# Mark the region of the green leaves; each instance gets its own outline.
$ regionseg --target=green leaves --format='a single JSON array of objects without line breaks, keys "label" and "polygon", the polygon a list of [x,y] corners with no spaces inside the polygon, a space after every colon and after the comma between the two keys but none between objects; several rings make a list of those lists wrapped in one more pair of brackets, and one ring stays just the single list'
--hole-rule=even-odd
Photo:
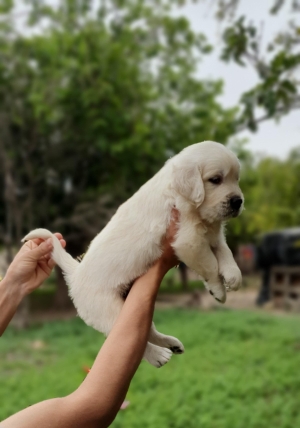
[{"label": "green leaves", "polygon": [[[261,121],[273,118],[277,119],[292,110],[300,108],[299,79],[297,75],[300,63],[299,45],[300,45],[299,29],[296,21],[291,21],[286,29],[267,42],[263,38],[263,27],[258,28],[255,24],[247,20],[245,16],[241,16],[225,29],[223,36],[224,45],[221,57],[226,62],[233,61],[242,66],[251,65],[257,73],[258,82],[253,88],[242,95],[241,100],[241,113],[236,125],[238,131],[246,127],[255,132]],[[231,0],[227,1],[220,1],[220,7],[223,12],[223,19],[231,13],[235,13],[240,0]],[[276,14],[288,0],[275,0],[270,13]],[[294,11],[299,11],[297,0],[291,3]],[[263,115],[258,117],[257,110],[263,111]]]},{"label": "green leaves", "polygon": [[[2,60],[0,64],[0,113],[7,117],[3,131],[6,153],[13,153],[16,201],[19,207],[19,218],[12,218],[14,239],[17,239],[15,228],[25,232],[35,226],[46,226],[51,229],[59,227],[68,236],[84,237],[83,245],[92,238],[96,228],[100,230],[107,220],[100,205],[96,204],[99,216],[95,215],[93,228],[89,226],[82,208],[110,193],[116,207],[128,197],[161,168],[168,157],[190,144],[207,139],[216,139],[224,143],[232,132],[236,110],[224,109],[216,100],[222,89],[221,82],[201,81],[194,76],[199,59],[211,49],[204,35],[195,33],[186,18],[173,16],[170,11],[175,2],[167,0],[132,0],[124,1],[108,0],[100,5],[90,1],[59,1],[53,6],[47,1],[28,0],[30,27],[27,34],[18,35],[14,28],[0,40]],[[71,227],[65,227],[66,219],[76,218]],[[0,212],[0,221],[9,215]],[[0,180],[4,180],[0,167]]]},{"label": "green leaves", "polygon": [[300,222],[300,211],[298,201],[300,198],[300,170],[299,149],[292,151],[288,159],[284,160],[268,157],[263,157],[258,159],[246,149],[245,143],[243,142],[232,148],[238,155],[242,164],[240,184],[245,197],[245,210],[240,217],[228,223],[228,236],[230,243],[233,248],[240,242],[255,242],[259,235],[268,231],[290,227],[298,226]]},{"label": "green leaves", "polygon": [[248,54],[248,50],[256,52],[257,51],[256,32],[256,28],[251,24],[247,26],[245,24],[245,17],[241,16],[231,27],[229,27],[224,31],[223,38],[225,46],[222,53],[221,58],[227,62],[233,59],[235,61],[242,66],[246,65],[242,58],[247,54]]},{"label": "green leaves", "polygon": [[5,14],[11,11],[14,5],[14,0],[1,0],[0,7],[0,14]]}]

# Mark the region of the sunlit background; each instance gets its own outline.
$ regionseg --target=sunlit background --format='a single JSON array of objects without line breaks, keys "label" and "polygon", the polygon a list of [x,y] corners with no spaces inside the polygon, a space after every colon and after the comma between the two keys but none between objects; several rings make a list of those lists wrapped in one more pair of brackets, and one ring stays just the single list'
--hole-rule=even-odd
[{"label": "sunlit background", "polygon": [[[245,209],[241,216],[227,224],[227,240],[243,273],[243,288],[230,296],[224,306],[216,304],[195,275],[183,266],[168,273],[159,292],[155,320],[159,330],[180,338],[186,347],[185,355],[173,356],[168,365],[158,371],[143,361],[128,392],[129,406],[118,414],[113,427],[236,428],[297,427],[300,422],[300,317],[300,72],[300,3],[296,0],[94,0],[2,0],[0,5],[0,270],[2,276],[18,248],[23,235],[37,226],[64,233],[68,251],[75,257],[83,254],[92,238],[104,227],[118,207],[161,168],[165,161],[188,145],[205,140],[213,140],[228,145],[239,156],[242,167],[240,183],[245,196]],[[52,397],[66,395],[75,389],[85,376],[105,338],[77,318],[60,271],[56,269],[46,283],[23,302],[10,327],[0,340],[0,420],[31,404]]]}]

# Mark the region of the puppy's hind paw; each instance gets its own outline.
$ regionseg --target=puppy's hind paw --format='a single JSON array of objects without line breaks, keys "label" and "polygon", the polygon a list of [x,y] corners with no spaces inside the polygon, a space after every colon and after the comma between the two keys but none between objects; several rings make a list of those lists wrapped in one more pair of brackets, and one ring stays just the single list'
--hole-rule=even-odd
[{"label": "puppy's hind paw", "polygon": [[232,268],[226,275],[222,274],[221,273],[221,278],[225,287],[226,287],[227,292],[234,290],[232,291],[234,291],[238,290],[241,286],[242,282],[242,276],[240,270],[237,268]]},{"label": "puppy's hind paw", "polygon": [[170,359],[172,355],[172,354],[171,350],[152,344],[148,342],[144,355],[144,359],[149,362],[149,363],[155,367],[159,368],[166,364]]}]

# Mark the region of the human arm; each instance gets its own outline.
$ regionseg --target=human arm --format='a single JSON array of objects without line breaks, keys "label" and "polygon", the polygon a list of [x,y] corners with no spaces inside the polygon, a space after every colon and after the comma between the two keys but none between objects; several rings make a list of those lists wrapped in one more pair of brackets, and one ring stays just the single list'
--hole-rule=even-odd
[{"label": "human arm", "polygon": [[[49,240],[44,242],[38,238],[27,242],[22,246],[9,267],[3,280],[0,281],[0,337],[2,335],[24,297],[40,286],[43,282],[50,274],[54,266],[54,263],[50,256],[52,248],[52,242]],[[60,240],[62,246],[65,247],[65,242],[62,238],[61,234],[57,233],[56,235]]]},{"label": "human arm", "polygon": [[104,428],[109,426],[115,417],[127,392],[130,382],[138,367],[144,352],[148,338],[153,315],[155,300],[162,279],[166,272],[177,262],[170,244],[174,236],[176,227],[174,223],[169,230],[170,236],[165,243],[163,255],[149,270],[146,274],[136,280],[124,304],[121,312],[112,330],[100,351],[89,374],[77,390],[66,397],[48,400],[30,407],[2,422],[2,428],[29,428],[36,426],[56,428]]}]

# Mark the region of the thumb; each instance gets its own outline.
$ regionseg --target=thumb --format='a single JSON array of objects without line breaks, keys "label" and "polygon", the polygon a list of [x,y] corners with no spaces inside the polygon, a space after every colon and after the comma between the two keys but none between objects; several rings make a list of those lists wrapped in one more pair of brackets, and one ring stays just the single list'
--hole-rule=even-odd
[{"label": "thumb", "polygon": [[31,255],[37,260],[49,253],[53,248],[52,240],[53,239],[49,238],[47,240],[43,242],[36,248],[31,251]]}]

